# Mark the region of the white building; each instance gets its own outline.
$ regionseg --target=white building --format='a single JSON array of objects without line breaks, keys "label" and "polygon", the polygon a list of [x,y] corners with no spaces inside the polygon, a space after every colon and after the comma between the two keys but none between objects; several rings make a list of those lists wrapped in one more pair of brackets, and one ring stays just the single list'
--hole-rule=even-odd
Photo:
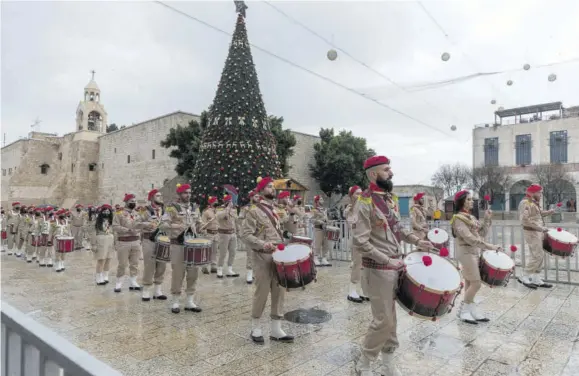
[{"label": "white building", "polygon": [[[524,197],[526,186],[538,182],[534,170],[536,165],[558,164],[562,166],[567,172],[569,179],[552,183],[562,187],[556,199],[563,202],[565,209],[567,201],[574,200],[576,205],[579,177],[579,107],[564,108],[560,101],[546,104],[510,109],[502,109],[495,112],[495,124],[476,125],[473,131],[473,167],[490,166],[505,167],[511,175],[511,185],[502,189],[494,186],[492,208],[498,210],[512,211],[516,209],[520,201]],[[552,201],[544,204],[553,204]]]}]

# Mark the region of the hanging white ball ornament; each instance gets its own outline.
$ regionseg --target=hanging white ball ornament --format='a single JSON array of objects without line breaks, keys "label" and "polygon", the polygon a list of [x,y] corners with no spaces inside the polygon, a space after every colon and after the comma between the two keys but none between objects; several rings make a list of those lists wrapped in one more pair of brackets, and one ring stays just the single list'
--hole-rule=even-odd
[{"label": "hanging white ball ornament", "polygon": [[548,81],[550,82],[554,82],[557,78],[556,74],[550,74],[548,77]]},{"label": "hanging white ball ornament", "polygon": [[451,131],[456,131],[457,128],[456,125],[453,125],[450,127]]},{"label": "hanging white ball ornament", "polygon": [[496,104],[496,100],[492,99],[494,100],[491,100],[491,104],[493,105]]},{"label": "hanging white ball ornament", "polygon": [[337,56],[337,51],[333,49],[330,49],[327,53],[327,58],[331,61],[332,61],[336,60],[338,55]]},{"label": "hanging white ball ornament", "polygon": [[450,54],[446,52],[441,55],[441,59],[446,62],[447,61],[450,59]]},{"label": "hanging white ball ornament", "polygon": [[513,81],[512,80],[508,80],[507,83],[508,86],[512,86],[513,85]]},{"label": "hanging white ball ornament", "polygon": [[525,70],[529,70],[530,69],[530,65],[528,64],[524,64],[523,69]]}]

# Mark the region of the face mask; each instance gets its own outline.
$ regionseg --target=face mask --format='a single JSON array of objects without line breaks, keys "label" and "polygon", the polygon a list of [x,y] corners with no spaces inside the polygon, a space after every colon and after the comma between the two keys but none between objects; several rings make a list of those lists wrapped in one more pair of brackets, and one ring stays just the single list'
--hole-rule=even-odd
[{"label": "face mask", "polygon": [[136,203],[128,203],[127,206],[127,208],[131,209],[131,210],[135,208],[136,207]]},{"label": "face mask", "polygon": [[63,220],[64,218],[65,220],[65,216],[61,216],[63,215],[59,216],[59,219]]},{"label": "face mask", "polygon": [[79,208],[77,208],[77,212],[81,212],[81,209]]},{"label": "face mask", "polygon": [[269,200],[273,200],[275,196],[273,195],[275,194],[264,194],[264,197],[268,199]]},{"label": "face mask", "polygon": [[376,185],[380,188],[389,193],[392,192],[393,186],[392,180],[390,179],[387,179],[383,180],[378,180],[376,181]]},{"label": "face mask", "polygon": [[300,200],[298,200],[297,203],[297,205],[302,205],[302,201]]}]

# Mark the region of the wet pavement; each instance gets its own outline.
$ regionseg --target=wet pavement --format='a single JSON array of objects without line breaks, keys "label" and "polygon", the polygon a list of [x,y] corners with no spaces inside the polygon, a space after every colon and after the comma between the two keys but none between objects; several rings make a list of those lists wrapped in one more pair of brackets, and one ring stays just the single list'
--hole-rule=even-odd
[{"label": "wet pavement", "polygon": [[[329,321],[319,324],[298,324],[284,322],[285,331],[296,336],[295,344],[266,343],[262,346],[254,345],[249,338],[252,286],[246,284],[244,278],[245,253],[239,252],[235,264],[242,277],[234,279],[201,275],[198,287],[197,302],[203,309],[202,313],[171,314],[166,301],[141,302],[140,293],[126,290],[119,294],[113,292],[114,276],[106,287],[96,286],[93,279],[94,265],[91,252],[76,252],[68,258],[66,272],[59,273],[32,265],[2,253],[2,298],[70,341],[128,376],[249,375],[308,375],[354,375],[353,361],[359,353],[359,347],[371,319],[370,305],[348,302],[349,262],[335,262],[333,267],[319,269],[318,280],[303,291],[291,291],[287,295],[285,310],[312,309],[326,311],[332,316]],[[438,375],[465,376],[519,375],[524,376],[579,376],[579,288],[561,284],[550,290],[545,289],[530,291],[512,279],[508,287],[491,289],[483,287],[479,296],[481,309],[487,312],[492,322],[475,326],[458,322],[454,311],[437,322],[426,322],[411,317],[398,306],[398,333],[400,344],[396,360],[404,376]],[[268,339],[269,305],[263,319],[264,336]],[[169,278],[165,278],[164,291],[169,292]]]}]

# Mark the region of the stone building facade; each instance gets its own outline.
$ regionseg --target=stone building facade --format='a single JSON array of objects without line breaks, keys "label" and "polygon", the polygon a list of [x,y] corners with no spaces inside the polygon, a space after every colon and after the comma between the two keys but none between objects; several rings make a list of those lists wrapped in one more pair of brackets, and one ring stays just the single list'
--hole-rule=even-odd
[{"label": "stone building facade", "polygon": [[[186,126],[191,120],[198,120],[199,116],[188,112],[178,111],[107,133],[107,114],[101,101],[101,93],[93,77],[83,90],[83,99],[77,106],[76,131],[62,136],[47,133],[31,132],[28,138],[15,141],[1,149],[1,199],[3,207],[8,207],[12,201],[17,200],[27,204],[49,203],[69,208],[76,203],[86,204],[119,203],[126,192],[135,193],[141,201],[145,199],[148,191],[153,188],[164,188],[165,193],[173,191],[175,181],[179,180],[175,171],[176,160],[169,157],[170,151],[159,144],[176,125]],[[314,144],[320,140],[315,136],[294,132],[297,142],[289,162],[292,167],[288,177],[296,180],[309,189],[308,198],[319,193],[319,185],[309,174],[309,163],[313,162]]]}]

